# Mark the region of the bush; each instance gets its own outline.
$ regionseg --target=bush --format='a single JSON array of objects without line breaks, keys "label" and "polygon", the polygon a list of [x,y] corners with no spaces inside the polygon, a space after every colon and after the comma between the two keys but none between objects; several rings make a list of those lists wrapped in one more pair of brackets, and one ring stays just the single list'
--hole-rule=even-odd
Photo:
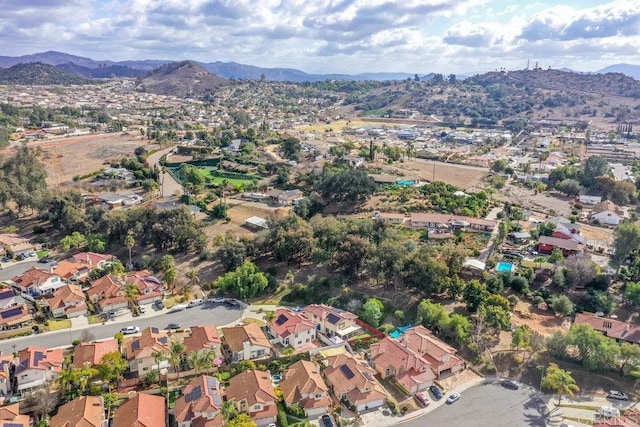
[{"label": "bush", "polygon": [[33,227],[33,233],[36,234],[42,234],[46,231],[43,226],[37,225]]}]

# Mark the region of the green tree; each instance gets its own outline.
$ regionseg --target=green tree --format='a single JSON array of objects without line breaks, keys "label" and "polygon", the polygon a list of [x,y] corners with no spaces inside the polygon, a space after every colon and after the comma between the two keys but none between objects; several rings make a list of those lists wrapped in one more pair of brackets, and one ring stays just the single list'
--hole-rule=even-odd
[{"label": "green tree", "polygon": [[135,239],[132,233],[128,233],[124,240],[124,244],[125,246],[128,250],[129,257],[129,261],[128,268],[131,269],[133,268],[132,257],[132,249],[135,244]]},{"label": "green tree", "polygon": [[626,342],[623,342],[620,347],[620,353],[622,361],[620,367],[620,371],[623,375],[629,371],[637,371],[640,366],[640,345]]},{"label": "green tree", "polygon": [[556,315],[561,315],[559,316],[565,317],[573,313],[574,309],[574,306],[568,296],[563,294],[552,297],[550,307]]},{"label": "green tree", "polygon": [[532,329],[527,325],[517,325],[513,331],[511,345],[517,350],[526,351],[531,347]]},{"label": "green tree", "polygon": [[186,348],[181,342],[177,341],[172,341],[170,344],[170,348],[169,359],[176,374],[179,381],[180,368],[181,362],[182,364],[182,359],[184,352]]},{"label": "green tree", "polygon": [[0,188],[0,202],[6,203],[6,199],[11,199],[16,203],[20,213],[25,207],[35,210],[41,210],[45,208],[49,194],[47,190],[46,178],[47,174],[43,164],[39,161],[35,150],[30,149],[24,144],[15,154],[4,161],[0,163],[0,180],[3,184]]},{"label": "green tree", "polygon": [[157,370],[157,375],[158,381],[160,381],[161,375],[161,371],[160,366],[162,361],[170,359],[169,358],[169,356],[165,351],[161,350],[157,350],[153,351],[152,356],[153,357],[156,364]]},{"label": "green tree", "polygon": [[627,282],[625,286],[625,297],[627,301],[631,304],[636,306],[640,305],[640,283],[634,282]]},{"label": "green tree", "polygon": [[124,294],[130,308],[132,309],[137,298],[140,294],[140,292],[136,285],[132,283],[127,283],[124,288]]},{"label": "green tree", "polygon": [[571,375],[571,371],[566,371],[562,369],[555,363],[551,363],[547,368],[542,382],[542,386],[557,393],[558,397],[558,405],[560,404],[562,395],[568,395],[575,398],[575,394],[580,391],[580,389]]},{"label": "green tree", "polygon": [[374,327],[378,327],[384,315],[384,307],[383,303],[379,300],[375,298],[369,298],[363,306],[360,318],[365,322],[369,324]]},{"label": "green tree", "polygon": [[476,312],[482,303],[488,298],[490,294],[487,290],[485,285],[474,279],[468,282],[465,286],[463,292],[463,300],[466,304],[467,310],[471,312]]},{"label": "green tree", "polygon": [[127,362],[119,351],[115,351],[113,352],[109,352],[103,355],[99,363],[96,367],[99,377],[103,380],[108,382],[111,390],[112,384],[120,378],[128,368]]},{"label": "green tree", "polygon": [[236,417],[227,422],[227,426],[230,427],[256,427],[257,425],[256,424],[251,418],[248,414],[242,413]]},{"label": "green tree", "polygon": [[171,269],[175,269],[175,261],[173,256],[168,254],[165,254],[158,260],[155,266],[158,271],[165,273]]},{"label": "green tree", "polygon": [[300,142],[297,138],[293,137],[288,137],[282,141],[281,146],[282,152],[285,158],[290,160],[299,161],[302,147]]},{"label": "green tree", "polygon": [[61,247],[65,252],[73,248],[78,248],[82,246],[86,243],[86,237],[82,234],[76,231],[70,235],[63,237],[60,242]]},{"label": "green tree", "polygon": [[640,224],[629,221],[625,221],[617,226],[614,232],[614,254],[613,256],[614,260],[620,263],[630,257],[640,246]]},{"label": "green tree", "polygon": [[174,268],[169,268],[165,273],[163,278],[164,282],[168,285],[169,289],[173,289],[177,279],[177,270]]},{"label": "green tree", "polygon": [[235,234],[231,233],[226,233],[222,244],[217,251],[218,257],[227,272],[233,270],[242,264],[247,259],[247,248],[244,243],[239,240]]},{"label": "green tree", "polygon": [[610,174],[609,164],[605,158],[601,156],[591,156],[584,162],[584,168],[581,175],[580,182],[584,187],[591,188],[596,182],[597,177]]},{"label": "green tree", "polygon": [[229,290],[242,299],[250,298],[263,291],[268,286],[268,280],[265,274],[259,271],[255,264],[249,261],[245,261],[241,266],[219,278],[216,282],[217,287],[223,290]]}]

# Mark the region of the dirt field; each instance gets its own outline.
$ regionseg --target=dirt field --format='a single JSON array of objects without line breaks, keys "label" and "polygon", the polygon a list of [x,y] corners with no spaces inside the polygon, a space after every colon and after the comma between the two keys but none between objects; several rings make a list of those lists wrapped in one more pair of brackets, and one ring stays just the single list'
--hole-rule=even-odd
[{"label": "dirt field", "polygon": [[261,203],[232,199],[227,199],[227,203],[230,207],[227,213],[230,219],[230,222],[223,221],[219,221],[205,229],[206,236],[211,237],[231,231],[240,237],[251,237],[255,235],[254,231],[244,225],[245,220],[252,216],[256,216],[267,219],[274,215],[280,217],[284,215],[288,215],[289,208],[275,207]]},{"label": "dirt field", "polygon": [[417,175],[423,179],[429,181],[441,181],[455,186],[464,190],[479,190],[481,181],[488,171],[487,169],[471,166],[430,161],[422,159],[412,159],[404,162],[392,165],[372,164],[371,166],[379,166],[388,173],[402,173],[406,176],[413,176]]},{"label": "dirt field", "polygon": [[72,182],[74,176],[88,174],[105,166],[105,162],[118,159],[125,155],[132,155],[136,147],[145,146],[149,151],[158,145],[147,146],[147,141],[138,136],[132,136],[117,134],[100,134],[60,139],[53,141],[31,143],[28,145],[42,149],[41,159],[47,170],[47,182],[50,187],[56,187],[66,185]]}]

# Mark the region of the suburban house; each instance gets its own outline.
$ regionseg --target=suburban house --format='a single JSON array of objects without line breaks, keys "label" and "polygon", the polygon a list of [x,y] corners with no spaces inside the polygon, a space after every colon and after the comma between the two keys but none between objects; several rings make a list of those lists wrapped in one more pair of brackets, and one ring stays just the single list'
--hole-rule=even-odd
[{"label": "suburban house", "polygon": [[362,333],[362,327],[356,324],[358,316],[350,312],[346,311],[323,304],[312,304],[304,307],[302,314],[312,321],[319,325],[318,331],[323,334],[329,337],[336,336],[344,340],[348,339]]},{"label": "suburban house", "polygon": [[21,305],[25,304],[25,299],[21,296],[16,296],[14,290],[9,287],[0,290],[0,310],[6,308],[17,305]]},{"label": "suburban house", "polygon": [[433,213],[412,213],[410,217],[410,227],[419,228],[460,230],[484,232],[492,233],[498,223],[496,221],[449,214]]},{"label": "suburban house", "polygon": [[263,358],[271,356],[273,352],[272,346],[269,340],[260,327],[255,323],[249,323],[244,325],[221,328],[223,336],[223,341],[227,349],[226,355],[230,362],[237,362],[243,360],[250,360]]},{"label": "suburban house", "polygon": [[91,282],[90,287],[86,292],[87,295],[92,303],[98,305],[103,312],[118,309],[127,308],[128,304],[124,291],[119,283],[114,280],[111,275],[106,275]]},{"label": "suburban house", "polygon": [[582,195],[578,197],[578,202],[582,204],[591,205],[595,205],[601,202],[603,197],[599,196]]},{"label": "suburban house", "polygon": [[626,342],[640,344],[640,326],[609,318],[601,317],[591,313],[579,313],[575,315],[574,324],[588,324],[594,329],[601,332],[608,337],[614,339],[619,342]]},{"label": "suburban house", "polygon": [[10,369],[12,368],[14,360],[13,354],[9,354],[1,357],[0,360],[0,402],[7,398],[11,390],[11,380]]},{"label": "suburban house", "polygon": [[148,327],[143,329],[139,337],[135,337],[126,343],[126,358],[129,364],[130,371],[136,373],[141,377],[152,369],[156,370],[170,367],[169,360],[164,360],[160,361],[159,366],[153,353],[158,353],[170,354],[170,341],[166,331],[162,331],[155,327]]},{"label": "suburban house", "polygon": [[398,384],[409,394],[424,390],[431,386],[436,377],[428,360],[396,340],[389,337],[386,337],[380,341],[371,345],[371,363],[374,368],[383,378],[393,376]]},{"label": "suburban house", "polygon": [[585,248],[585,245],[573,239],[565,239],[548,236],[540,236],[538,242],[538,252],[542,254],[549,254],[556,248],[561,249],[565,257],[579,252],[583,252]]},{"label": "suburban house", "polygon": [[376,373],[364,360],[357,356],[353,356],[349,353],[343,353],[338,355],[327,357],[326,362],[327,366],[323,372],[337,399],[349,402],[358,412],[379,407],[383,405],[388,397],[387,393],[374,377]]},{"label": "suburban house", "polygon": [[33,321],[33,316],[25,304],[20,304],[22,305],[11,306],[0,310],[0,330],[4,330],[18,328],[30,323]]},{"label": "suburban house", "polygon": [[321,375],[319,367],[312,361],[301,360],[291,365],[284,373],[279,385],[282,392],[284,401],[288,406],[296,404],[304,409],[307,417],[318,416],[329,412],[331,404],[331,399],[329,395],[329,390]]},{"label": "suburban house", "polygon": [[617,205],[612,202],[607,200],[599,203],[594,206],[591,211],[590,219],[606,225],[616,226],[624,220],[624,213]]},{"label": "suburban house", "polygon": [[55,290],[52,298],[48,300],[49,309],[54,317],[58,318],[63,317],[72,318],[85,315],[87,314],[87,305],[84,294],[79,285],[69,284],[61,287]]},{"label": "suburban house", "polygon": [[29,427],[32,425],[30,421],[30,415],[20,415],[20,403],[18,402],[6,406],[0,407],[0,426],[7,427]]},{"label": "suburban house", "polygon": [[192,326],[189,330],[189,336],[185,337],[183,341],[185,348],[185,352],[189,353],[201,350],[214,350],[216,354],[221,355],[222,342],[216,327],[212,325],[206,325],[202,326]]},{"label": "suburban house", "polygon": [[405,215],[400,213],[375,212],[374,215],[374,219],[381,221],[385,223],[401,225],[404,224],[405,220],[407,219]]},{"label": "suburban house", "polygon": [[235,156],[241,153],[243,147],[248,143],[248,139],[241,139],[237,138],[239,139],[234,139],[230,141],[228,145],[224,147],[224,151],[228,152],[230,155]]},{"label": "suburban house", "polygon": [[289,346],[295,349],[302,347],[310,343],[316,338],[316,332],[318,324],[311,321],[301,315],[284,308],[277,308],[274,320],[267,323],[266,328],[267,333],[274,338],[269,341],[273,344],[279,344],[283,346]]},{"label": "suburban house", "polygon": [[21,291],[33,295],[40,295],[51,294],[55,290],[65,285],[65,284],[58,275],[32,267],[21,275],[13,278],[12,280]]},{"label": "suburban house", "polygon": [[88,265],[92,268],[103,269],[111,265],[116,258],[116,257],[110,254],[101,254],[93,252],[81,252],[74,255],[69,259],[71,259],[76,262],[80,262]]},{"label": "suburban house", "polygon": [[58,262],[51,270],[51,272],[61,277],[65,282],[80,282],[87,278],[92,268],[90,265],[83,262],[75,261],[72,257]]},{"label": "suburban house", "polygon": [[59,407],[56,415],[51,418],[49,425],[51,427],[108,427],[108,421],[105,416],[104,402],[101,396],[81,396]]},{"label": "suburban house", "polygon": [[223,427],[223,422],[222,409],[223,403],[221,393],[221,387],[217,378],[205,375],[201,375],[189,382],[182,390],[182,395],[175,401],[175,418],[178,427],[206,426],[207,427]]},{"label": "suburban house", "polygon": [[23,238],[16,234],[8,234],[0,234],[0,247],[4,248],[4,253],[11,254],[14,256],[21,254],[28,255],[35,253],[36,247],[34,244],[30,243],[29,239]]},{"label": "suburban house", "polygon": [[113,352],[119,352],[119,347],[117,339],[113,338],[103,341],[98,341],[90,343],[80,343],[74,347],[73,366],[75,368],[81,368],[86,364],[93,366],[100,364],[103,356],[108,353]]},{"label": "suburban house", "polygon": [[139,294],[137,297],[137,301],[138,305],[151,304],[157,301],[161,301],[163,297],[164,283],[150,272],[146,270],[141,270],[143,271],[132,272],[126,275],[123,285],[128,284],[133,284],[137,287]]},{"label": "suburban house", "polygon": [[465,361],[456,355],[457,350],[442,341],[433,335],[431,331],[421,325],[407,329],[403,335],[397,340],[404,346],[412,350],[417,354],[424,358],[430,365],[438,379],[462,370],[466,367]]},{"label": "suburban house", "polygon": [[282,206],[286,206],[297,203],[297,200],[303,199],[304,195],[302,191],[297,189],[289,190],[284,190],[272,189],[266,193],[272,200],[276,204]]},{"label": "suburban house", "polygon": [[228,401],[233,401],[237,410],[242,413],[248,413],[255,423],[259,426],[266,426],[271,423],[275,423],[278,411],[276,403],[277,399],[270,374],[267,372],[256,370],[248,370],[229,379],[229,384],[226,388],[226,397]]},{"label": "suburban house", "polygon": [[360,156],[351,155],[347,155],[342,157],[342,161],[343,161],[349,164],[352,168],[356,168],[365,164],[366,163],[366,159]]},{"label": "suburban house", "polygon": [[18,352],[18,356],[19,362],[15,370],[15,376],[17,380],[17,386],[18,390],[21,394],[25,392],[44,385],[56,379],[63,366],[64,357],[62,349],[49,350],[45,348],[33,347],[28,347]]},{"label": "suburban house", "polygon": [[137,393],[136,395],[125,402],[115,410],[112,423],[112,427],[141,427],[166,426],[166,410],[165,397],[143,393]]}]

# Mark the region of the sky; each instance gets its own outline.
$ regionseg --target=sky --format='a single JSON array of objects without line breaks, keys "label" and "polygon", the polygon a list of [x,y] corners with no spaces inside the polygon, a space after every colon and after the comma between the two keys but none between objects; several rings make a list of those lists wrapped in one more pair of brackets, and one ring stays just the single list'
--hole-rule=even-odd
[{"label": "sky", "polygon": [[568,68],[579,71],[595,71],[615,63],[640,64],[640,6],[637,0],[599,1],[595,0],[546,0],[193,0],[0,0],[0,55],[17,56],[52,50],[103,60],[158,59],[236,62],[264,67],[294,68],[311,73],[403,72],[425,74],[430,72],[471,74],[504,68],[510,70],[537,65],[543,68]]}]

